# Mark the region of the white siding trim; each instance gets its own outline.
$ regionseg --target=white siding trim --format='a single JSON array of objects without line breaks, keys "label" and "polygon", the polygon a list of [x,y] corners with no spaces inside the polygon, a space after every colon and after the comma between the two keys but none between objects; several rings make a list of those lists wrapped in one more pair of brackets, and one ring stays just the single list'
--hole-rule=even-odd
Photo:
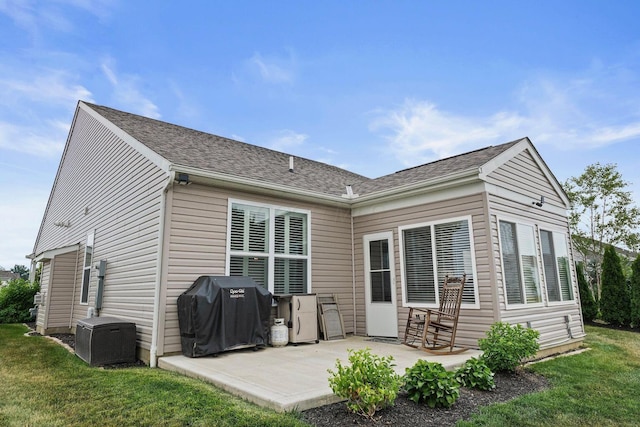
[{"label": "white siding trim", "polygon": [[52,260],[55,256],[64,254],[69,252],[76,251],[80,248],[79,244],[72,245],[54,249],[45,251],[35,257],[34,262],[40,262],[46,260]]},{"label": "white siding trim", "polygon": [[80,109],[86,112],[104,126],[115,135],[133,148],[142,155],[168,174],[171,163],[166,159],[137,140],[120,128],[108,120],[82,101],[80,101],[78,105]]},{"label": "white siding trim", "polygon": [[433,191],[429,188],[425,190],[429,193],[419,194],[394,200],[390,200],[359,207],[356,199],[352,212],[354,217],[389,211],[434,203],[446,200],[464,197],[480,193],[485,191],[485,183],[478,181],[452,188],[441,188]]},{"label": "white siding trim", "polygon": [[529,139],[525,137],[512,147],[492,159],[481,167],[480,179],[486,180],[489,174],[495,171],[504,164],[511,160],[524,151],[528,152],[561,199],[567,208],[570,206],[570,202],[566,194],[557,180],[537,151]]}]

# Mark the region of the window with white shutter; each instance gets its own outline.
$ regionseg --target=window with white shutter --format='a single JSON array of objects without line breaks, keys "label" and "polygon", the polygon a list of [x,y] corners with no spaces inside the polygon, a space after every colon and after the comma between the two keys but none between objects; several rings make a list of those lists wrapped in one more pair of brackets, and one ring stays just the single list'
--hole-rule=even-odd
[{"label": "window with white shutter", "polygon": [[236,275],[249,276],[275,294],[306,293],[310,289],[309,248],[309,212],[265,205],[231,201],[230,206],[228,275]]},{"label": "window with white shutter", "polygon": [[573,301],[573,286],[571,280],[570,266],[569,261],[567,240],[564,234],[545,230],[541,230],[540,235],[543,260],[544,274],[548,298],[549,302],[556,302]]},{"label": "window with white shutter", "polygon": [[540,278],[538,270],[538,263],[534,230],[533,226],[500,220],[499,226],[503,271],[503,277],[508,305],[526,304],[536,304],[542,302],[540,287]]},{"label": "window with white shutter", "polygon": [[466,273],[466,279],[463,297],[463,304],[468,306],[477,304],[477,290],[475,276],[474,258],[472,248],[472,231],[470,225],[470,219],[465,218],[432,223],[400,227],[402,254],[403,291],[405,298],[405,304],[415,306],[433,306],[439,304],[440,288],[445,276],[461,276]]}]

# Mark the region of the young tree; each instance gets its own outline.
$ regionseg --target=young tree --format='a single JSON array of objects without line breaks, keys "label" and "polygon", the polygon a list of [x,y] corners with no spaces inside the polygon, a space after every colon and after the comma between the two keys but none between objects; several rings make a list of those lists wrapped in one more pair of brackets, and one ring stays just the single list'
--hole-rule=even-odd
[{"label": "young tree", "polygon": [[584,321],[592,321],[597,317],[598,309],[584,272],[583,263],[576,263],[576,269],[580,298],[581,308]]},{"label": "young tree", "polygon": [[627,283],[622,271],[619,257],[612,245],[606,247],[604,254],[602,265],[602,293],[600,303],[600,309],[603,319],[609,323],[620,326],[625,326],[630,323],[631,311],[631,304],[630,295]]},{"label": "young tree", "polygon": [[600,274],[604,250],[607,245],[623,246],[632,251],[637,251],[640,245],[640,209],[634,206],[630,191],[625,190],[629,184],[624,181],[615,164],[605,164],[596,163],[587,167],[582,175],[568,179],[563,186],[572,204],[569,219],[574,247],[586,260],[594,260],[596,282],[595,297],[599,297],[601,290],[601,281]]},{"label": "young tree", "polygon": [[640,255],[632,262],[631,285],[631,322],[634,327],[640,327]]},{"label": "young tree", "polygon": [[23,265],[18,265],[16,264],[11,270],[11,272],[18,274],[19,274],[21,279],[28,280],[29,278],[29,268]]}]

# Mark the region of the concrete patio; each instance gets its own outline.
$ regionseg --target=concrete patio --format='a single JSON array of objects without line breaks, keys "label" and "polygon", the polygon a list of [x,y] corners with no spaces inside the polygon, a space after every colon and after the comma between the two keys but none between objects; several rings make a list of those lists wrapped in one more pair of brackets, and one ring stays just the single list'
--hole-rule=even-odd
[{"label": "concrete patio", "polygon": [[283,347],[269,347],[257,351],[246,349],[223,353],[215,357],[189,358],[181,355],[162,357],[158,360],[158,366],[163,369],[174,371],[209,382],[230,393],[262,406],[274,409],[278,411],[304,410],[340,401],[333,393],[328,384],[328,369],[335,369],[336,358],[348,363],[348,349],[356,349],[370,348],[372,353],[381,356],[393,356],[397,373],[402,374],[420,358],[441,363],[448,369],[452,369],[464,363],[468,359],[482,353],[477,350],[470,350],[454,355],[431,355],[420,350],[411,348],[404,345],[378,341],[363,337],[349,337],[345,339],[306,344],[290,345]]}]

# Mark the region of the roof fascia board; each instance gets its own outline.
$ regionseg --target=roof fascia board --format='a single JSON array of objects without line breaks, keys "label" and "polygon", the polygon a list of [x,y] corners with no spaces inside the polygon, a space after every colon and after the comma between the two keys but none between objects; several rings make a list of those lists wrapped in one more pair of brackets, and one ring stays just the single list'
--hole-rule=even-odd
[{"label": "roof fascia board", "polygon": [[142,155],[164,171],[168,173],[170,169],[171,162],[148,147],[117,126],[86,104],[81,101],[79,103],[79,108],[80,108],[97,120],[114,134],[137,151]]},{"label": "roof fascia board", "polygon": [[286,186],[235,176],[205,170],[186,166],[175,165],[171,165],[169,170],[189,174],[192,182],[208,185],[218,185],[227,188],[253,192],[260,188],[261,193],[283,197],[283,195],[299,200],[309,201],[321,204],[348,208],[351,204],[349,200],[339,196],[333,196],[309,190],[298,189]]},{"label": "roof fascia board", "polygon": [[421,194],[416,192],[411,195],[402,194],[402,197],[388,198],[385,200],[379,200],[374,203],[359,204],[355,203],[352,209],[352,216],[355,217],[401,209],[427,204],[434,203],[455,198],[464,197],[480,193],[485,189],[482,181],[476,180],[468,181],[459,181],[450,185],[441,185],[436,188],[425,189]]},{"label": "roof fascia board", "polygon": [[371,203],[377,203],[385,201],[389,199],[394,199],[406,197],[418,193],[436,191],[443,187],[449,187],[459,185],[466,182],[477,180],[479,169],[475,167],[452,174],[446,175],[428,180],[404,185],[377,192],[375,192],[353,199],[354,206],[362,206]]},{"label": "roof fascia board", "polygon": [[484,164],[481,168],[480,178],[486,180],[487,176],[512,159],[522,152],[526,150],[531,154],[535,162],[551,184],[554,189],[558,194],[567,208],[571,205],[566,193],[554,175],[548,167],[528,137],[524,137],[519,142]]},{"label": "roof fascia board", "polygon": [[80,246],[78,243],[73,245],[67,246],[49,250],[43,252],[35,256],[34,261],[39,262],[44,260],[48,260],[52,259],[56,256],[60,255],[79,250]]},{"label": "roof fascia board", "polygon": [[523,151],[530,142],[527,136],[511,147],[493,158],[481,166],[480,179],[486,180],[487,176],[509,161],[514,158]]}]

